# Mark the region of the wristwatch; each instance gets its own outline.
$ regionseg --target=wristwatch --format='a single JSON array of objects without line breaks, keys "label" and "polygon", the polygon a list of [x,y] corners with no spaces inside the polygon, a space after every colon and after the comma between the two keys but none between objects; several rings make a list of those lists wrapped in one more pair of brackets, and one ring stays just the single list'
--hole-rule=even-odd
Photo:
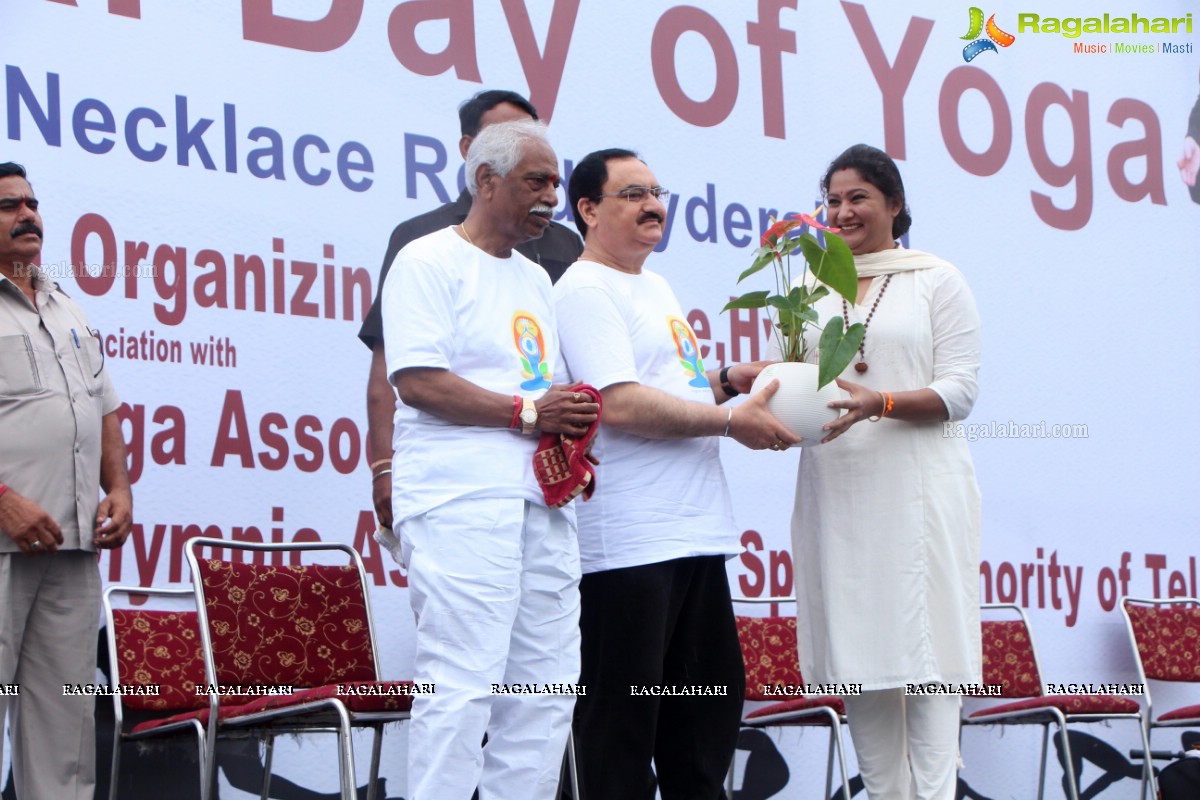
[{"label": "wristwatch", "polygon": [[527,397],[523,399],[523,406],[519,416],[522,434],[532,434],[536,427],[539,417],[535,402],[532,398]]}]

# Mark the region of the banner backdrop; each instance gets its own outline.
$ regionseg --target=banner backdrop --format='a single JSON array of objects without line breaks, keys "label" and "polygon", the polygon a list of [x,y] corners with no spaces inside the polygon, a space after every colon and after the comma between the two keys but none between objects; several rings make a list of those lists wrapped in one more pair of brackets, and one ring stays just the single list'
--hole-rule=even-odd
[{"label": "banner backdrop", "polygon": [[[481,88],[512,88],[529,96],[549,126],[564,171],[594,148],[635,148],[671,192],[667,237],[646,265],[668,277],[688,312],[708,368],[765,355],[767,320],[754,312],[720,313],[770,218],[819,205],[818,177],[831,158],[856,141],[883,146],[901,165],[915,222],[909,243],[953,262],[968,276],[985,325],[980,398],[969,420],[946,433],[970,438],[985,502],[980,596],[1028,608],[1050,682],[1133,682],[1118,597],[1197,595],[1196,464],[1200,362],[1197,358],[1200,213],[1176,167],[1199,86],[1195,3],[1175,0],[1132,3],[1043,0],[1015,8],[980,7],[1012,41],[996,48],[986,32],[967,41],[973,13],[968,2],[717,2],[670,3],[495,0],[255,0],[170,3],[136,0],[6,0],[3,9],[3,159],[25,163],[42,204],[46,235],[43,265],[89,313],[121,396],[137,522],[128,544],[99,562],[107,583],[187,586],[181,543],[194,534],[273,541],[344,540],[361,549],[370,574],[386,673],[409,674],[413,625],[403,572],[373,543],[364,396],[369,354],[354,335],[373,298],[387,236],[396,223],[453,198],[462,184],[456,105]],[[746,549],[728,564],[735,595],[789,595],[793,590],[788,527],[798,453],[750,453],[726,442],[723,453]],[[788,731],[740,750],[734,775],[741,799],[801,796],[824,772],[824,736]],[[970,729],[964,736],[965,780],[976,797],[1030,797],[1037,779],[1038,736]],[[309,797],[337,791],[333,742],[278,745],[274,771],[295,785],[272,796]],[[1093,730],[1081,782],[1119,781],[1104,797],[1135,797],[1125,752],[1138,741],[1131,725]],[[390,798],[404,797],[405,727],[386,737],[382,772]],[[222,774],[221,797],[250,797]]]}]

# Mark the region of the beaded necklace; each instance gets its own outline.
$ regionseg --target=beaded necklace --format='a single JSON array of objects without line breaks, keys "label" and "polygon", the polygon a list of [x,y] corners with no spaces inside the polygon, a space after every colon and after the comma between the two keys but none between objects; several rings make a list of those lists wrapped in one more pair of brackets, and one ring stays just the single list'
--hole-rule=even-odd
[{"label": "beaded necklace", "polygon": [[[855,371],[861,374],[868,370],[868,365],[865,361],[865,352],[866,332],[869,327],[872,318],[895,272],[887,274],[878,294],[864,322],[864,336],[858,347],[860,356],[858,361],[855,365]],[[850,322],[848,316],[848,306],[846,301],[843,297],[842,303],[843,317],[846,329],[850,328]]]}]

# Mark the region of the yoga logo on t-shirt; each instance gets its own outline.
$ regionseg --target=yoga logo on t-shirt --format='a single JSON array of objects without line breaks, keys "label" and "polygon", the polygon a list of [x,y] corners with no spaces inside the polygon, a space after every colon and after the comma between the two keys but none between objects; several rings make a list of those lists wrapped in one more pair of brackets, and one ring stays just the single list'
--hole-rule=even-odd
[{"label": "yoga logo on t-shirt", "polygon": [[541,325],[533,315],[525,311],[517,311],[512,319],[514,341],[519,354],[522,367],[522,377],[527,378],[519,387],[524,390],[536,390],[550,387],[553,375],[546,361],[546,349]]},{"label": "yoga logo on t-shirt", "polygon": [[680,362],[688,374],[692,376],[688,385],[699,387],[708,387],[709,383],[704,371],[697,341],[691,328],[685,321],[676,317],[667,317],[669,327],[680,357]]}]

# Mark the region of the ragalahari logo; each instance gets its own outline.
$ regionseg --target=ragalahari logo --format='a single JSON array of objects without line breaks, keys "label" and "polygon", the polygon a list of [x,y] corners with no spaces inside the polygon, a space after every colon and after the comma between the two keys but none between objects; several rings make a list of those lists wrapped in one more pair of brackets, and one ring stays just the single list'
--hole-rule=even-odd
[{"label": "ragalahari logo", "polygon": [[[999,28],[995,21],[995,13],[988,18],[985,27],[983,11],[977,7],[971,7],[969,11],[970,21],[968,33],[960,38],[967,40],[972,40],[963,50],[964,61],[969,62],[982,53],[987,51],[998,52],[997,47],[1008,47],[1015,41],[1015,37]],[[980,38],[981,32],[986,32],[986,38]]]}]

